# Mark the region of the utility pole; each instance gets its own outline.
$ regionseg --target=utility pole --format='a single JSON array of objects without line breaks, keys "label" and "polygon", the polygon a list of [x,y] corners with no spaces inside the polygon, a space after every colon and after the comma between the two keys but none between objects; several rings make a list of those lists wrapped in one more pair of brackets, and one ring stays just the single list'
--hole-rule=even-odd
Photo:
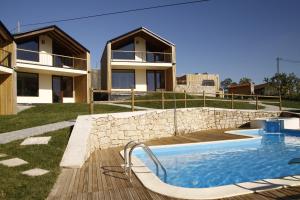
[{"label": "utility pole", "polygon": [[20,31],[20,21],[18,21],[17,24],[17,33],[21,32]]},{"label": "utility pole", "polygon": [[281,73],[280,72],[279,68],[280,66],[279,67],[281,58],[277,57],[276,59],[277,65],[277,74]]}]

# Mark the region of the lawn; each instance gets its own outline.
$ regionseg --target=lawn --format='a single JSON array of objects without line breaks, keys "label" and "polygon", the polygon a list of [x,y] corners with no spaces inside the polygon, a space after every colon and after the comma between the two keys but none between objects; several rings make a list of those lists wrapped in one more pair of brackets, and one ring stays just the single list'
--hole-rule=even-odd
[{"label": "lawn", "polygon": [[[89,104],[40,104],[28,109],[23,111],[15,115],[4,116],[0,116],[0,133],[22,129],[42,125],[72,119],[76,119],[77,116],[87,114],[89,113]],[[116,106],[106,105],[95,105],[94,109],[94,113],[106,113],[119,112],[130,111],[130,109]]]},{"label": "lawn", "polygon": [[[27,161],[28,164],[16,167],[9,168],[0,164],[0,199],[10,199],[14,200],[25,199],[45,199],[51,190],[60,172],[59,164],[63,154],[69,138],[70,130],[68,129],[64,129],[46,134],[52,137],[48,145],[40,145],[20,146],[21,140],[2,145],[0,145],[0,153],[6,153],[8,156],[0,160],[17,157]],[[42,168],[50,171],[49,173],[38,177],[31,177],[21,174],[21,172],[33,168]]]},{"label": "lawn", "polygon": [[[292,100],[282,100],[282,107],[289,108],[293,108],[300,109],[300,101]],[[278,104],[268,103],[264,103],[267,104],[274,105],[278,106]]]},{"label": "lawn", "polygon": [[[227,108],[231,108],[231,102],[229,101],[221,101],[215,100],[218,98],[212,97],[206,97],[206,107]],[[161,109],[162,105],[161,101],[155,101],[153,102],[136,102],[135,105],[144,107]],[[256,105],[254,104],[250,104],[246,102],[234,102],[234,109],[256,109]],[[157,93],[155,94],[150,94],[143,96],[138,96],[134,98],[137,100],[147,100],[151,99],[156,100],[161,100],[161,94]],[[191,101],[187,101],[187,107],[203,107],[203,100],[193,100]],[[174,101],[165,102],[165,109],[174,108]],[[185,105],[184,101],[177,101],[176,105],[178,109],[179,108],[183,108],[186,106]],[[163,95],[165,99],[168,100],[174,99],[174,95],[172,94],[167,94],[167,93]],[[203,97],[201,96],[197,96],[187,95],[187,99],[200,99]],[[184,94],[176,94],[176,99],[184,99]],[[259,106],[260,109],[264,108],[263,106]],[[219,98],[221,100],[225,100],[220,98]],[[129,104],[131,103],[126,103]]]}]

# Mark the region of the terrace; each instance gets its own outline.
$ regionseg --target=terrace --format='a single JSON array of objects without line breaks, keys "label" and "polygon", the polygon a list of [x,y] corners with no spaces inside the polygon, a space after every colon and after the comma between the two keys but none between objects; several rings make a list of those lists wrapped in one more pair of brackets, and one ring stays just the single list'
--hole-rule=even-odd
[{"label": "terrace", "polygon": [[[139,200],[143,199],[154,200],[176,200],[173,198],[163,196],[146,189],[137,178],[135,175],[132,179],[132,182],[129,181],[127,176],[123,174],[123,170],[121,166],[124,162],[119,153],[121,149],[121,147],[95,151],[81,169],[63,169],[62,173],[59,176],[54,187],[48,197],[48,199],[120,199],[124,200],[131,199]],[[217,131],[213,130],[199,133],[190,134],[183,136],[176,136],[158,139],[147,142],[148,145],[159,145],[202,142],[208,141],[238,139],[245,137],[243,136],[226,134],[221,130]],[[246,195],[228,198],[223,198],[223,200],[238,200],[242,199],[255,200],[282,199],[299,199],[300,187],[290,187],[290,188],[268,191]]]}]

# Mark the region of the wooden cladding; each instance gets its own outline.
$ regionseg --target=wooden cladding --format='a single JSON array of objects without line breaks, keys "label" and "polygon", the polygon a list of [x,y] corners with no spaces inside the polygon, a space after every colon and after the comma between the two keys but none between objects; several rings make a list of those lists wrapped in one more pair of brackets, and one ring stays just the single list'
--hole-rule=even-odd
[{"label": "wooden cladding", "polygon": [[84,76],[80,76],[74,77],[75,98],[75,102],[78,103],[87,103],[87,75],[82,75]]},{"label": "wooden cladding", "polygon": [[16,112],[16,102],[15,85],[14,74],[0,74],[0,115],[4,115],[15,114]]}]

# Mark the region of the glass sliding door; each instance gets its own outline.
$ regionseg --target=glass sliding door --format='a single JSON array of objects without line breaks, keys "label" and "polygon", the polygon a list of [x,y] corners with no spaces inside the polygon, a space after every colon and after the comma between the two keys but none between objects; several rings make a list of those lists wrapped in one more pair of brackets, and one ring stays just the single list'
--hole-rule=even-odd
[{"label": "glass sliding door", "polygon": [[63,97],[62,91],[61,78],[60,76],[53,76],[52,79],[52,89],[53,99],[53,103],[62,103]]},{"label": "glass sliding door", "polygon": [[53,103],[63,103],[63,98],[66,97],[72,98],[73,96],[73,77],[59,76],[52,76],[52,85]]},{"label": "glass sliding door", "polygon": [[162,70],[147,70],[147,90],[150,91],[155,91],[159,89],[165,89],[165,72]]}]

